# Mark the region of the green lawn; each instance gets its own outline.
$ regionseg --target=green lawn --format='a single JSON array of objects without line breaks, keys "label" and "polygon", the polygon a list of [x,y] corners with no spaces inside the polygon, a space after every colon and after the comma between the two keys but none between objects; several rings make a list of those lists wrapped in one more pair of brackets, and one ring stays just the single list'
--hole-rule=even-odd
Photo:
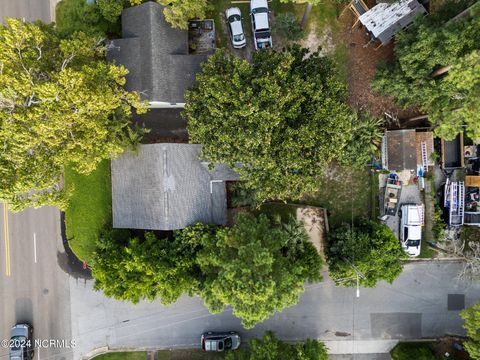
[{"label": "green lawn", "polygon": [[70,200],[68,208],[65,213],[66,233],[69,244],[74,253],[82,260],[89,262],[95,247],[95,243],[98,238],[100,232],[105,225],[111,221],[112,214],[111,205],[111,187],[110,164],[110,160],[105,160],[99,164],[98,168],[94,172],[87,176],[78,174],[71,169],[67,168],[65,172],[65,189],[74,189],[73,195]]},{"label": "green lawn", "polygon": [[353,217],[363,216],[368,218],[372,218],[372,213],[375,214],[374,209],[378,204],[377,196],[378,192],[378,184],[375,180],[376,174],[372,174],[370,169],[354,170],[337,166],[333,166],[328,171],[328,176],[324,176],[319,183],[319,189],[317,192],[305,195],[301,202],[307,204],[326,208],[329,213],[329,222],[332,227],[337,226],[343,222],[350,222]]},{"label": "green lawn", "polygon": [[166,350],[162,350],[157,352],[157,359],[160,360],[215,360],[224,359],[224,353],[210,353],[199,350],[176,350],[172,351]]},{"label": "green lawn", "polygon": [[95,360],[146,360],[147,358],[147,353],[145,352],[112,352],[104,354],[94,357]]}]

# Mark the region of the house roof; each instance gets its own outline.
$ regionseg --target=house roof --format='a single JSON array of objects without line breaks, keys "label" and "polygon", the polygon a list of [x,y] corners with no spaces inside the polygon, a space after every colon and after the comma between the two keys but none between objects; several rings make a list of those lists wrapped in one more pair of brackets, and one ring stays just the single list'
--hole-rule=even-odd
[{"label": "house roof", "polygon": [[140,5],[124,9],[122,13],[122,39],[113,40],[108,47],[107,59],[125,66],[129,71],[125,88],[130,91],[139,91],[143,100],[177,103],[184,103],[184,92],[194,84],[196,75],[201,69],[200,64],[207,59],[207,55],[188,54],[188,31],[173,28],[166,22],[163,12],[164,7],[155,2],[147,2]]},{"label": "house roof", "polygon": [[425,8],[416,0],[402,0],[392,3],[385,3],[383,2],[378,4],[363,14],[359,18],[360,22],[373,34],[373,36],[384,44],[388,43],[396,33],[410,25],[418,14],[425,14],[426,12]]},{"label": "house roof", "polygon": [[389,170],[399,171],[406,170],[417,170],[416,143],[416,132],[413,128],[407,130],[400,130],[386,131],[384,138],[383,149],[383,155],[384,167]]},{"label": "house roof", "polygon": [[122,228],[156,230],[170,230],[181,229],[197,222],[223,225],[226,221],[226,215],[227,203],[225,181],[239,180],[239,175],[223,164],[217,165],[210,171],[208,164],[200,160],[201,145],[187,144],[159,143],[160,144],[141,145],[137,152],[128,152],[113,160],[111,165],[112,177],[112,194],[113,228]]}]

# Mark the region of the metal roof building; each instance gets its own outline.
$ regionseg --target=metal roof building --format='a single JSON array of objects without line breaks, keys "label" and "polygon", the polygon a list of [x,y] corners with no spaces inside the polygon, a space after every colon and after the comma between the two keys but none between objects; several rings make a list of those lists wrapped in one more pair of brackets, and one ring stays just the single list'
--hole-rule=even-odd
[{"label": "metal roof building", "polygon": [[121,228],[155,230],[170,230],[181,229],[198,222],[221,225],[226,222],[227,201],[225,181],[234,181],[239,179],[239,175],[224,164],[219,164],[210,170],[207,163],[202,162],[199,158],[201,145],[189,144],[159,143],[139,146],[138,152],[128,152],[111,161],[113,228]]},{"label": "metal roof building", "polygon": [[412,24],[416,16],[420,14],[426,14],[425,8],[416,0],[402,0],[392,3],[380,3],[360,16],[359,20],[373,35],[377,39],[383,44],[387,44],[392,39],[396,33]]}]

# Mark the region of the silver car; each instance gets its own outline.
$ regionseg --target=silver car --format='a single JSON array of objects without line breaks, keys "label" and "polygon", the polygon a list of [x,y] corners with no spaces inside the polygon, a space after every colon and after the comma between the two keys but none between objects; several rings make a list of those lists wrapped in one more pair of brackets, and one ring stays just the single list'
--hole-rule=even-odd
[{"label": "silver car", "polygon": [[33,343],[33,328],[30,324],[21,323],[23,324],[18,324],[12,327],[9,345],[10,347],[10,360],[28,360],[33,359],[34,351],[32,341]]},{"label": "silver car", "polygon": [[202,350],[212,352],[221,352],[227,350],[235,350],[239,347],[241,342],[240,337],[237,333],[233,331],[229,332],[214,332],[210,331],[205,333],[201,337],[201,342]]},{"label": "silver car", "polygon": [[246,40],[242,22],[242,19],[240,9],[237,7],[233,7],[226,10],[226,17],[229,30],[233,47],[236,48],[241,48],[246,46]]}]

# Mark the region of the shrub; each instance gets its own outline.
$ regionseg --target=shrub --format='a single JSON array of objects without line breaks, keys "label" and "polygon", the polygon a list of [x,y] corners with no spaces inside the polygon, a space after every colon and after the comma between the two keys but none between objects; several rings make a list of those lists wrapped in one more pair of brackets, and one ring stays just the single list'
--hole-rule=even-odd
[{"label": "shrub", "polygon": [[283,38],[291,41],[295,41],[300,39],[305,35],[302,28],[296,17],[293,13],[282,13],[277,16],[275,20],[274,30],[276,31],[279,36]]}]

